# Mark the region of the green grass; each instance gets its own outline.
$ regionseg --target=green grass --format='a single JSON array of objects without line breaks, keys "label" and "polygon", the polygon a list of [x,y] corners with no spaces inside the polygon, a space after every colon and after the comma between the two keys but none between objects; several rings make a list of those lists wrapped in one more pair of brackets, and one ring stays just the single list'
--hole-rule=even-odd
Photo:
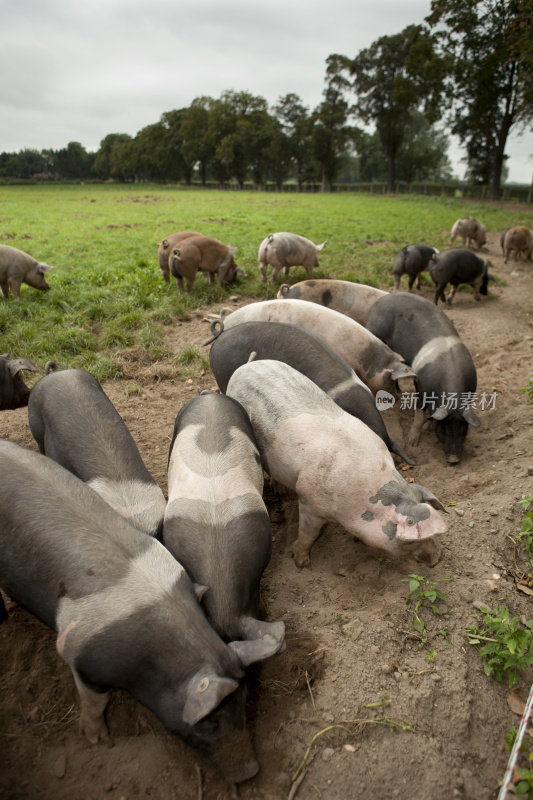
[{"label": "green grass", "polygon": [[[533,212],[450,199],[416,196],[334,195],[207,191],[148,185],[48,186],[0,187],[0,243],[15,246],[56,267],[47,277],[53,290],[45,294],[23,285],[20,302],[0,300],[0,351],[30,358],[41,364],[52,358],[63,366],[89,369],[100,378],[120,376],[120,368],[113,362],[114,351],[137,345],[144,346],[155,360],[164,356],[161,326],[185,318],[195,308],[223,302],[230,293],[273,298],[278,290],[261,282],[257,261],[258,245],[268,233],[278,230],[296,231],[318,243],[328,239],[315,278],[332,277],[391,287],[390,270],[396,253],[406,243],[425,242],[446,249],[451,226],[458,217],[473,214],[484,223],[488,231],[497,232],[510,225],[523,224],[533,228]],[[175,283],[164,284],[157,261],[157,244],[166,234],[185,229],[197,230],[237,247],[236,261],[249,275],[229,287],[212,286],[199,275],[191,297],[180,298]],[[291,268],[290,283],[306,278],[304,268]]]}]

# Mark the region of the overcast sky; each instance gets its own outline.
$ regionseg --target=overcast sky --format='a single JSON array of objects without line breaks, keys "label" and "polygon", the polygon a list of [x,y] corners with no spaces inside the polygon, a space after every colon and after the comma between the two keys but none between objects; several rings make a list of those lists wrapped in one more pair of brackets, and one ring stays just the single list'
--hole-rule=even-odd
[{"label": "overcast sky", "polygon": [[[288,92],[295,92],[311,110],[321,101],[327,56],[336,52],[352,57],[383,35],[394,35],[410,24],[421,23],[430,10],[430,0],[142,0],[0,0],[1,19],[0,46],[0,151],[18,151],[23,148],[60,149],[72,141],[79,141],[89,151],[95,151],[107,133],[127,133],[133,136],[142,128],[159,120],[163,112],[188,106],[195,97],[205,95],[218,98],[224,90],[245,90],[265,98],[271,105]],[[533,169],[533,133],[512,137],[507,148],[510,180],[529,183]],[[457,175],[463,176],[462,151],[455,146],[449,152]]]}]

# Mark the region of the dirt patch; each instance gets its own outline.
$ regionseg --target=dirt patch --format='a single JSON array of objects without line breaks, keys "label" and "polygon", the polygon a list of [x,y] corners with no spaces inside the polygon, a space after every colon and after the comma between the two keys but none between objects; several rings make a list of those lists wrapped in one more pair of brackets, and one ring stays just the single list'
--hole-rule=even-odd
[{"label": "dirt patch", "polygon": [[[479,617],[474,604],[506,605],[512,614],[532,619],[531,600],[516,590],[520,567],[511,538],[518,533],[522,512],[516,499],[533,492],[532,408],[520,391],[533,372],[532,263],[502,263],[498,234],[491,234],[488,248],[493,272],[507,284],[491,286],[491,297],[476,304],[471,293],[459,292],[449,313],[472,354],[478,370],[478,392],[496,393],[496,408],[478,412],[483,426],[469,431],[462,463],[450,468],[433,432],[426,432],[414,454],[419,464],[402,472],[434,491],[449,510],[443,558],[433,570],[410,558],[395,563],[369,550],[337,526],[328,526],[312,549],[312,567],[298,571],[289,553],[291,536],[281,520],[280,501],[267,486],[265,498],[273,519],[274,552],[261,588],[267,618],[286,620],[288,649],[253,672],[248,716],[262,772],[238,789],[240,798],[271,800],[288,797],[293,777],[314,738],[297,798],[384,798],[448,800],[455,798],[495,799],[508,757],[504,749],[504,732],[520,720],[507,708],[508,687],[485,676],[480,658],[465,638],[465,628]],[[83,800],[109,798],[231,798],[233,792],[205,759],[165,731],[155,717],[124,693],[115,693],[107,713],[111,736],[109,744],[91,746],[78,734],[78,701],[70,672],[56,653],[54,635],[22,609],[11,604],[9,622],[0,626],[0,792],[6,799]],[[174,361],[152,363],[141,347],[120,355],[127,378],[105,384],[105,389],[129,427],[148,466],[165,491],[168,449],[176,413],[198,390],[215,388],[212,373],[200,368],[181,378]],[[429,639],[423,648],[414,636],[404,580],[413,571],[432,579],[454,577],[441,585],[451,612],[440,617],[424,612]],[[166,342],[175,354],[183,347],[199,347],[210,335],[204,309],[169,329]],[[24,409],[0,414],[0,436],[35,450]],[[410,424],[410,412],[396,408],[383,412],[390,434],[401,440]],[[533,677],[529,669],[520,685],[524,700]]]}]

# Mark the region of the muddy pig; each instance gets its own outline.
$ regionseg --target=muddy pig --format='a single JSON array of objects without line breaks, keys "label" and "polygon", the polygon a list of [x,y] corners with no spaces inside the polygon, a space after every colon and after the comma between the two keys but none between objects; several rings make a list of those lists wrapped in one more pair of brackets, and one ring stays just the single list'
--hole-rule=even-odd
[{"label": "muddy pig", "polygon": [[201,233],[189,231],[182,231],[170,235],[164,238],[158,245],[158,262],[165,282],[170,282],[170,276],[169,257],[174,246],[183,240],[192,236],[201,236]]},{"label": "muddy pig", "polygon": [[30,389],[27,387],[19,373],[23,370],[37,372],[38,368],[30,361],[24,358],[16,359],[9,359],[9,354],[0,355],[0,410],[8,410],[26,406],[30,395]]},{"label": "muddy pig", "polygon": [[[401,445],[390,437],[369,388],[360,380],[354,371],[340,355],[324,340],[312,332],[288,323],[253,321],[237,325],[219,333],[210,350],[210,364],[220,390],[225,393],[231,375],[240,366],[248,361],[251,353],[258,359],[269,359],[283,361],[305,375],[324,391],[344,410],[360,419],[374,431],[384,442],[389,450],[396,453],[409,464],[414,463],[407,455]],[[223,322],[214,322],[213,326],[223,326]]]},{"label": "muddy pig", "polygon": [[241,662],[263,660],[284,648],[285,631],[283,622],[267,622],[259,620],[259,590],[261,576],[271,557],[272,534],[269,516],[262,497],[263,473],[254,434],[245,411],[240,404],[228,397],[204,392],[183,407],[176,418],[169,456],[168,473],[169,500],[164,520],[163,543],[184,567],[195,582],[209,587],[201,601],[210,622],[224,641],[239,640]]},{"label": "muddy pig", "polygon": [[132,527],[83,482],[49,458],[6,441],[0,441],[0,505],[3,511],[0,520],[0,585],[7,594],[57,633],[57,650],[72,671],[81,702],[81,730],[92,743],[108,736],[103,714],[112,688],[125,690],[154,713],[169,731],[207,752],[231,782],[246,780],[258,772],[245,723],[243,672],[236,643],[225,644],[209,624],[198,603],[193,584],[182,567],[162,544]]},{"label": "muddy pig", "polygon": [[54,267],[43,262],[39,262],[30,255],[16,248],[6,245],[0,245],[0,286],[5,298],[9,300],[9,288],[15,300],[20,298],[20,288],[22,283],[43,291],[48,291],[52,287],[46,282],[45,273]]},{"label": "muddy pig", "polygon": [[216,273],[218,286],[225,282],[229,283],[234,280],[237,269],[233,256],[237,248],[226,245],[216,239],[205,236],[195,236],[186,238],[173,247],[169,259],[170,271],[176,280],[180,293],[183,294],[185,278],[187,286],[187,293],[191,293],[197,271],[208,272],[210,283],[214,283]]},{"label": "muddy pig", "polygon": [[482,223],[474,217],[469,217],[456,220],[451,230],[450,245],[453,245],[454,240],[458,237],[462,238],[463,244],[471,244],[476,243],[479,249],[486,243],[486,230]]},{"label": "muddy pig", "polygon": [[84,481],[120,514],[140,530],[160,539],[166,503],[163,493],[146,467],[128,428],[94,376],[82,370],[71,369],[50,373],[36,383],[31,393],[28,410],[29,425],[41,453],[45,454]]},{"label": "muddy pig", "polygon": [[405,272],[409,277],[408,282],[410,292],[416,279],[416,287],[419,291],[421,287],[421,273],[427,269],[431,258],[439,252],[436,248],[427,245],[419,244],[412,244],[406,246],[400,250],[395,259],[393,264],[392,273],[394,277],[394,291],[399,290],[401,278]]},{"label": "muddy pig", "polygon": [[402,358],[393,352],[363,326],[339,312],[305,300],[276,300],[251,303],[223,316],[225,329],[246,321],[271,321],[295,324],[320,336],[347,362],[374,394],[381,389],[393,392],[396,381],[403,392],[413,390],[415,374],[411,367],[405,364]]},{"label": "muddy pig", "polygon": [[[467,249],[454,248],[437,254],[431,260],[429,266],[429,273],[436,286],[434,302],[437,306],[439,299],[451,305],[459,284],[468,284],[473,287],[475,300],[479,301],[482,294],[487,296],[489,275],[486,261]],[[444,289],[449,282],[452,286],[449,296],[445,298]]]},{"label": "muddy pig", "polygon": [[284,275],[288,276],[290,266],[305,266],[308,280],[312,278],[312,269],[319,266],[318,255],[324,247],[326,242],[316,245],[308,239],[300,235],[287,232],[272,233],[264,239],[259,248],[258,259],[263,282],[267,282],[267,265],[272,265],[272,283],[276,282],[280,270],[284,268]]},{"label": "muddy pig", "polygon": [[503,250],[504,250],[504,263],[507,263],[510,251],[513,251],[515,260],[521,255],[526,259],[531,260],[533,248],[533,237],[530,230],[524,226],[516,226],[507,230],[505,234]]},{"label": "muddy pig", "polygon": [[416,484],[408,484],[399,474],[383,441],[362,422],[344,411],[308,378],[282,362],[270,360],[250,361],[238,368],[229,381],[227,392],[245,407],[254,429],[265,468],[272,478],[297,494],[299,515],[298,536],[293,548],[296,566],[303,566],[309,562],[311,547],[326,522],[336,522],[365,544],[400,557],[405,549],[413,546],[433,564],[439,559],[438,547],[432,537],[445,531],[446,527],[436,509],[443,507],[430,491]]},{"label": "muddy pig", "polygon": [[418,444],[422,426],[427,416],[431,421],[435,432],[444,449],[448,463],[455,464],[461,460],[465,438],[470,426],[479,426],[480,422],[473,409],[471,404],[477,385],[477,374],[470,352],[461,340],[453,324],[444,312],[426,299],[406,293],[395,293],[379,300],[372,308],[367,321],[369,329],[404,356],[417,372],[417,392],[415,416],[408,440],[413,447]]},{"label": "muddy pig", "polygon": [[348,281],[328,279],[302,281],[292,285],[282,284],[277,295],[277,299],[301,299],[319,304],[340,312],[353,319],[360,324],[364,325],[368,311],[375,300],[387,293],[371,286]]}]

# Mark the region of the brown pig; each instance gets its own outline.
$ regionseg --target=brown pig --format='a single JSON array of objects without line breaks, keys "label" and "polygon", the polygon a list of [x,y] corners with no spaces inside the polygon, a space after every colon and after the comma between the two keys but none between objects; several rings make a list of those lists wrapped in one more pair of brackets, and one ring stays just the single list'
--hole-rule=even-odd
[{"label": "brown pig", "polygon": [[191,231],[182,231],[170,235],[166,237],[160,242],[158,244],[158,262],[163,275],[164,280],[168,283],[170,280],[170,276],[169,257],[175,245],[181,241],[192,236],[200,236],[203,234]]},{"label": "brown pig", "polygon": [[169,258],[170,271],[176,280],[180,293],[183,294],[183,282],[185,278],[187,285],[187,293],[191,293],[193,284],[198,270],[208,273],[210,282],[214,282],[215,272],[217,276],[217,285],[233,281],[237,271],[237,266],[234,260],[233,255],[237,248],[226,245],[214,238],[201,235],[197,235],[186,238],[172,249]]},{"label": "brown pig", "polygon": [[504,252],[504,263],[507,263],[510,251],[514,251],[514,257],[517,261],[520,254],[525,258],[531,260],[533,248],[533,237],[531,232],[526,226],[517,226],[509,228],[505,235],[503,248]]},{"label": "brown pig", "polygon": [[39,262],[30,255],[16,248],[6,245],[0,245],[0,286],[5,298],[9,300],[9,290],[10,288],[14,299],[20,299],[20,287],[23,283],[46,292],[51,288],[45,279],[45,273],[54,268],[43,262]]}]

